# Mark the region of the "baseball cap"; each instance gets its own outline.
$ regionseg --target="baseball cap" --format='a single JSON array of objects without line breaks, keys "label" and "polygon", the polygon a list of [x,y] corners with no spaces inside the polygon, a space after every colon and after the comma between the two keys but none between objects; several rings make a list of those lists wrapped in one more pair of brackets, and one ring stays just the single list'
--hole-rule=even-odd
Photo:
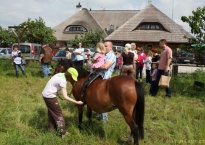
[{"label": "baseball cap", "polygon": [[72,67],[71,66],[68,70],[67,68],[67,72],[70,73],[73,79],[73,80],[77,81],[78,73],[76,69]]}]

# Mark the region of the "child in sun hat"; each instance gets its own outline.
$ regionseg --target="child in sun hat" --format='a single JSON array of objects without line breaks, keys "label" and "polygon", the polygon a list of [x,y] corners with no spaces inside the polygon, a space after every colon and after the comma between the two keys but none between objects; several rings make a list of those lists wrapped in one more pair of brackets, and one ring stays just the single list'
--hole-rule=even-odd
[{"label": "child in sun hat", "polygon": [[75,104],[81,105],[84,103],[81,101],[77,101],[71,98],[67,95],[67,89],[66,91],[67,82],[70,82],[73,86],[76,81],[77,81],[78,75],[78,73],[76,69],[71,67],[64,73],[60,73],[56,74],[49,80],[44,89],[42,93],[43,98],[48,109],[48,112],[49,126],[51,130],[55,130],[59,129],[62,137],[67,133],[65,123],[60,106],[56,97],[59,90],[61,90],[64,99]]}]

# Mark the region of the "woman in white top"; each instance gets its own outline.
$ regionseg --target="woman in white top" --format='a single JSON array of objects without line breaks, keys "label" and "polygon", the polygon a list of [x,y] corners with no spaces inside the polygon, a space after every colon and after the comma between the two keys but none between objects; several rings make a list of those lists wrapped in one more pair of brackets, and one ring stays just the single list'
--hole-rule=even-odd
[{"label": "woman in white top", "polygon": [[71,59],[71,52],[70,52],[68,47],[65,48],[66,54],[66,59]]},{"label": "woman in white top", "polygon": [[48,109],[48,112],[49,126],[51,130],[56,130],[57,132],[58,128],[60,132],[62,137],[64,137],[65,136],[67,132],[66,131],[65,121],[63,115],[62,116],[62,111],[59,105],[58,101],[56,97],[57,93],[61,90],[62,92],[63,98],[67,101],[71,102],[75,104],[81,105],[84,103],[81,101],[77,101],[71,98],[67,95],[67,89],[66,91],[67,82],[70,82],[72,85],[73,86],[77,80],[78,74],[77,70],[74,68],[70,67],[65,73],[59,73],[55,75],[49,80],[44,89],[42,93],[44,100]]},{"label": "woman in white top", "polygon": [[11,56],[13,61],[12,65],[13,63],[16,73],[16,77],[18,78],[19,77],[18,68],[20,68],[23,74],[23,75],[27,77],[23,66],[22,63],[22,57],[21,59],[22,55],[20,50],[18,50],[18,45],[14,45],[13,48],[13,52],[12,50]]},{"label": "woman in white top", "polygon": [[145,63],[146,69],[146,83],[151,84],[151,76],[150,75],[151,71],[151,67],[153,54],[151,51],[148,51],[148,53],[146,59],[142,61]]}]

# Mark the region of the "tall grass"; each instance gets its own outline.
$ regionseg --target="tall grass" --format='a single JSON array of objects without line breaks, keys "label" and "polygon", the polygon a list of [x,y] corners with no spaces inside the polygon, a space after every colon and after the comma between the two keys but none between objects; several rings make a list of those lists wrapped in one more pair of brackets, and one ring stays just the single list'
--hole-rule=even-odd
[{"label": "tall grass", "polygon": [[[129,128],[118,110],[113,111],[108,113],[109,120],[108,123],[104,123],[93,117],[91,126],[85,116],[83,119],[83,130],[79,131],[77,126],[78,122],[77,113],[77,108],[72,104],[58,98],[66,121],[66,125],[69,135],[62,139],[55,133],[49,131],[47,121],[47,109],[41,95],[42,90],[49,79],[42,78],[40,66],[39,62],[30,62],[29,66],[25,68],[29,78],[24,78],[22,74],[17,80],[13,67],[9,61],[0,61],[0,84],[1,88],[0,93],[0,117],[0,145],[37,145],[41,144],[46,145],[58,145],[62,144],[77,145],[75,144],[84,145],[128,145],[127,139],[129,138]],[[205,95],[204,88],[190,89],[194,87],[193,83],[196,79],[204,82],[204,72],[198,71],[192,74],[180,74],[176,77],[172,77],[172,81],[171,84],[173,92],[173,96],[169,99],[164,98],[165,92],[163,88],[161,88],[158,97],[152,97],[146,94],[145,98],[146,102],[145,117],[145,121],[144,125],[145,129],[145,139],[139,143],[141,144],[148,145],[172,145],[186,144],[201,145],[205,144],[204,133],[205,135],[205,108],[204,99]],[[146,92],[149,90],[149,86],[144,85]]]}]

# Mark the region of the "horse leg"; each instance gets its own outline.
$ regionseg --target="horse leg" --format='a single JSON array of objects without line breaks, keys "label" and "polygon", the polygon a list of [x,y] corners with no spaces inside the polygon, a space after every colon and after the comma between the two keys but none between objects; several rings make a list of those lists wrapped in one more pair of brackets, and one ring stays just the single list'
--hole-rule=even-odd
[{"label": "horse leg", "polygon": [[87,116],[89,120],[89,124],[91,124],[92,118],[91,120],[92,115],[92,111],[87,105]]},{"label": "horse leg", "polygon": [[79,130],[82,130],[82,125],[81,127],[83,115],[83,106],[78,106],[78,119],[79,123],[78,126]]},{"label": "horse leg", "polygon": [[134,140],[134,144],[137,145],[139,145],[138,138],[138,127],[133,118],[132,115],[128,115],[124,116],[124,117],[131,130],[131,135],[133,135]]}]

